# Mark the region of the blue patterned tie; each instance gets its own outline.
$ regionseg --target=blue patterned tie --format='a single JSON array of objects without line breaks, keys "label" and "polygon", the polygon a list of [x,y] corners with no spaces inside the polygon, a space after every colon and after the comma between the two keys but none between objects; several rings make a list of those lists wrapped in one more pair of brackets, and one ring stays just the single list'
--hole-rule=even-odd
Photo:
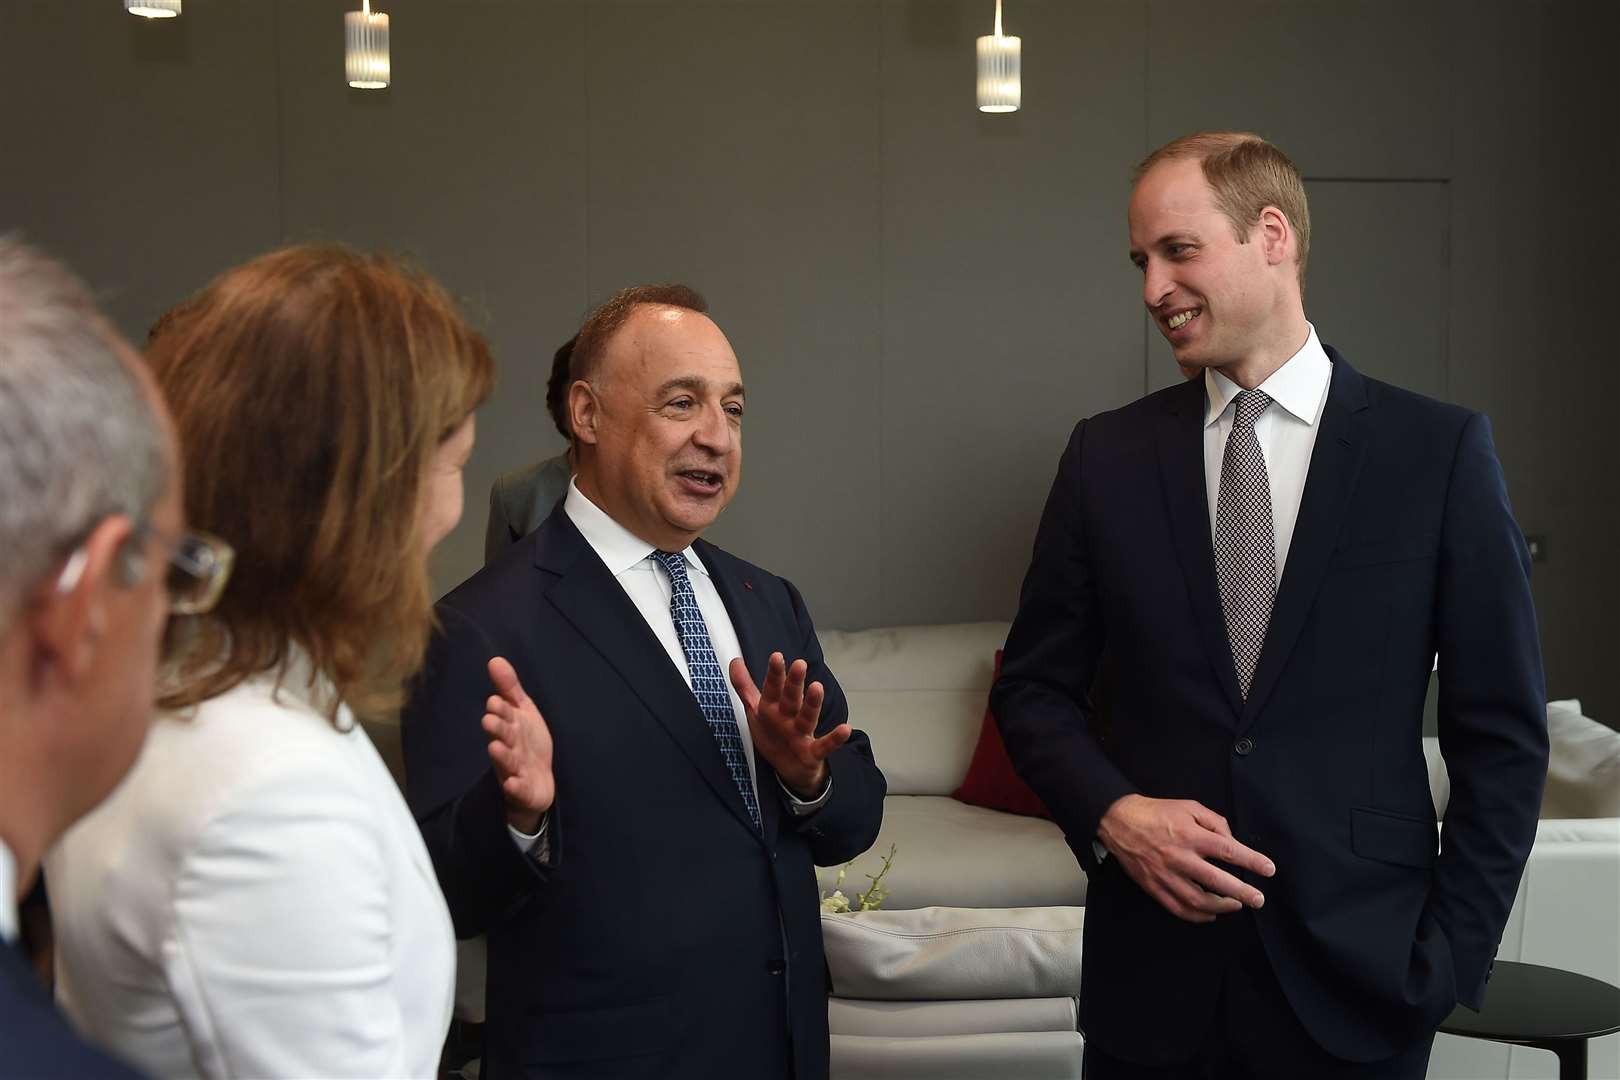
[{"label": "blue patterned tie", "polygon": [[757,829],[761,828],[761,817],[745,755],[745,751],[730,700],[727,683],[721,671],[689,577],[684,555],[655,550],[652,556],[668,573],[672,585],[671,616],[686,659],[694,694],[717,742],[728,770]]}]

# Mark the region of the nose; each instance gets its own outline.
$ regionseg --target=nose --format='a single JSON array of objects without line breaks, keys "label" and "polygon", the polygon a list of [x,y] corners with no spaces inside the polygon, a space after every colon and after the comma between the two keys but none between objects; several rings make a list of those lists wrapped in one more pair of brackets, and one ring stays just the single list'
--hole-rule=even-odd
[{"label": "nose", "polygon": [[1162,262],[1149,258],[1144,271],[1144,302],[1149,309],[1155,309],[1164,303],[1172,293],[1174,287],[1170,275]]},{"label": "nose", "polygon": [[723,407],[717,406],[710,408],[704,408],[693,432],[692,438],[695,445],[715,455],[723,455],[729,452],[733,447],[736,436],[729,417]]}]

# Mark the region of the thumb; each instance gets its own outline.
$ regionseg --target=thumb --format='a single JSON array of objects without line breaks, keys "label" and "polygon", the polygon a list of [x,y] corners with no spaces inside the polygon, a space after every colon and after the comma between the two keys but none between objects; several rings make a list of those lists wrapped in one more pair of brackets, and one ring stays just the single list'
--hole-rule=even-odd
[{"label": "thumb", "polygon": [[753,681],[744,661],[741,657],[736,657],[730,662],[729,671],[731,681],[749,714],[756,713],[760,697],[760,692]]},{"label": "thumb", "polygon": [[497,693],[511,704],[520,707],[528,702],[528,697],[522,686],[512,665],[503,657],[497,656],[490,659],[487,666],[491,681]]}]

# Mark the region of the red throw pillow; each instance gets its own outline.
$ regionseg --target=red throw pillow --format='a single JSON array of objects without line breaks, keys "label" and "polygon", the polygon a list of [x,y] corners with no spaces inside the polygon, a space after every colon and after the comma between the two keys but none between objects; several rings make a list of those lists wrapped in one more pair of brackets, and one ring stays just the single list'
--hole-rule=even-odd
[{"label": "red throw pillow", "polygon": [[[1034,816],[1049,819],[1053,817],[1036,795],[1016,773],[1004,745],[994,716],[987,706],[978,741],[964,782],[951,795],[964,803],[1026,816]],[[1003,651],[998,649],[995,656],[995,676],[999,677]]]}]

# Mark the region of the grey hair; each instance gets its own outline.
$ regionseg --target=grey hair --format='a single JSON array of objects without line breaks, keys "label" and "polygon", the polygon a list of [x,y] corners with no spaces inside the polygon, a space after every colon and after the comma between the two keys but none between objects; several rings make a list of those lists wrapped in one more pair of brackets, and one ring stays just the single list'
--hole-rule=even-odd
[{"label": "grey hair", "polygon": [[9,616],[17,600],[37,586],[51,567],[108,515],[123,514],[141,521],[163,492],[167,477],[166,447],[152,405],[133,368],[130,351],[97,308],[86,287],[62,265],[13,237],[0,236],[0,553],[0,616]]}]

